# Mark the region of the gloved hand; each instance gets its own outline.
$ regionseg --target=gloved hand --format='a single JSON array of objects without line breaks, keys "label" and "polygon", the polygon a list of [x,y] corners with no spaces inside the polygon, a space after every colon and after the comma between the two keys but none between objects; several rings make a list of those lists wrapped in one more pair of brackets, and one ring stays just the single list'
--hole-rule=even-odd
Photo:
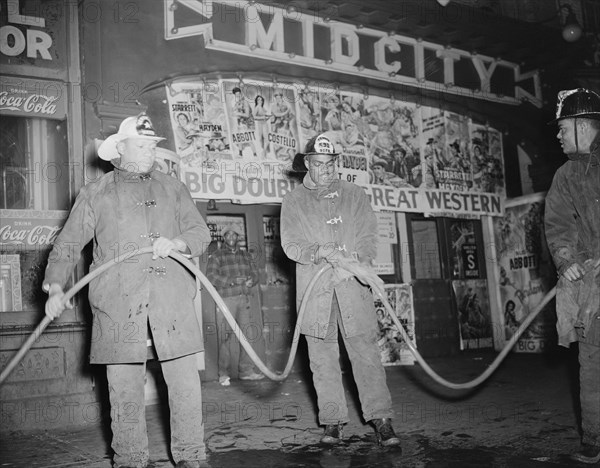
[{"label": "gloved hand", "polygon": [[334,265],[338,262],[345,257],[344,252],[339,250],[333,243],[328,244],[320,245],[316,253],[315,263],[320,263],[324,261]]},{"label": "gloved hand", "polygon": [[168,256],[171,250],[178,251],[185,251],[187,247],[185,243],[180,239],[176,239],[178,238],[172,240],[164,237],[159,237],[153,241],[152,245],[153,249],[153,254],[152,259],[155,260],[159,257],[164,258]]},{"label": "gloved hand", "polygon": [[46,302],[45,307],[45,313],[49,318],[53,320],[57,318],[61,315],[65,308],[71,309],[74,307],[70,301],[63,305],[62,302],[64,295],[63,289],[57,284],[52,284],[48,292],[49,296]]}]

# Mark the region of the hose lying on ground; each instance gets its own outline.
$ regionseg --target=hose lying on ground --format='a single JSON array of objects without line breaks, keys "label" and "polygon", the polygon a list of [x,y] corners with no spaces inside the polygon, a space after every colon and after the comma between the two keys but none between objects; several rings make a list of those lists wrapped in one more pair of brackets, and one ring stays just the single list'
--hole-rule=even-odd
[{"label": "hose lying on ground", "polygon": [[[213,298],[245,350],[262,373],[272,380],[279,381],[286,379],[291,370],[296,353],[299,340],[300,328],[304,315],[308,298],[317,282],[326,271],[333,267],[328,264],[322,267],[312,279],[307,288],[299,310],[288,361],[282,373],[278,374],[270,370],[258,356],[241,330],[220,295],[202,272],[197,268],[195,264],[179,253],[172,252],[168,255],[178,261],[192,272],[201,282]],[[556,293],[556,288],[552,289],[522,323],[493,362],[479,377],[464,383],[456,383],[450,382],[438,375],[426,362],[414,346],[385,296],[381,291],[381,285],[373,283],[367,277],[367,281],[375,293],[382,301],[387,312],[394,322],[412,354],[430,377],[440,384],[452,389],[470,389],[482,383],[494,372],[521,336],[538,314],[554,297]],[[64,305],[80,290],[97,276],[116,264],[134,256],[152,252],[152,247],[147,247],[136,251],[127,253],[105,263],[85,276],[66,292],[62,301]],[[0,375],[0,385],[4,382],[13,369],[22,359],[52,320],[46,316],[23,344],[17,353],[5,367]]]}]

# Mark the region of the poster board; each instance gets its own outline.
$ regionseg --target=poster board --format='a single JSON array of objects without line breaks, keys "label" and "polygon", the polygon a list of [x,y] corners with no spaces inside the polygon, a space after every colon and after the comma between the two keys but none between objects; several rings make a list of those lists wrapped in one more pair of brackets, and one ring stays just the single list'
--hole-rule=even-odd
[{"label": "poster board", "polygon": [[457,302],[459,326],[460,346],[461,350],[471,349],[488,348],[493,347],[493,342],[492,325],[490,307],[487,285],[487,280],[483,279],[475,280],[456,280],[452,281],[453,288]]},{"label": "poster board", "polygon": [[294,156],[303,150],[311,137],[326,132],[339,150],[338,178],[363,186],[375,211],[418,212],[433,215],[472,217],[502,215],[505,196],[501,133],[466,116],[399,100],[321,85],[299,87],[293,83],[247,78],[224,78],[202,79],[169,82],[166,88],[168,112],[173,132],[175,150],[180,158],[180,177],[195,199],[227,199],[242,203],[279,203],[298,183],[289,173]]},{"label": "poster board", "polygon": [[[403,339],[397,327],[388,313],[381,299],[375,298],[375,307],[378,325],[378,336],[377,341],[380,352],[381,359],[383,366],[406,365],[413,365],[416,360]],[[397,317],[403,326],[413,344],[416,349],[415,332],[415,324],[412,291],[410,284],[385,284],[385,290],[388,301],[395,311]]]},{"label": "poster board", "polygon": [[395,274],[395,266],[392,246],[398,243],[397,226],[395,213],[391,212],[376,212],[378,232],[377,230],[377,250],[376,257],[374,261],[374,270],[379,275],[391,275]]},{"label": "poster board", "polygon": [[[499,321],[504,342],[510,339],[520,324],[534,310],[544,297],[556,285],[556,272],[546,242],[544,228],[544,206],[545,193],[537,193],[511,200],[507,205],[505,215],[500,218],[495,218],[493,222],[496,245],[497,268],[501,306]],[[550,344],[556,342],[556,316],[553,300],[539,314],[515,345],[514,350],[518,352],[541,352]]]}]

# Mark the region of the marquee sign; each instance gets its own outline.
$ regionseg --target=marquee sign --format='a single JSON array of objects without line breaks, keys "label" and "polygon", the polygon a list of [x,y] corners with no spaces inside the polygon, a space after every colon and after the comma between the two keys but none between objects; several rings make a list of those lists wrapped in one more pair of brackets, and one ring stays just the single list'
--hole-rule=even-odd
[{"label": "marquee sign", "polygon": [[[206,48],[222,51],[350,74],[359,74],[364,77],[425,89],[515,105],[527,100],[538,107],[542,107],[542,94],[538,70],[523,72],[520,65],[508,61],[372,28],[333,21],[328,18],[287,8],[239,0],[164,0],[165,40],[174,40],[194,36],[203,36]],[[437,60],[443,72],[443,79],[438,80],[427,74],[425,64]],[[509,88],[513,91],[508,96],[503,93]],[[459,73],[459,69],[469,71]]]}]

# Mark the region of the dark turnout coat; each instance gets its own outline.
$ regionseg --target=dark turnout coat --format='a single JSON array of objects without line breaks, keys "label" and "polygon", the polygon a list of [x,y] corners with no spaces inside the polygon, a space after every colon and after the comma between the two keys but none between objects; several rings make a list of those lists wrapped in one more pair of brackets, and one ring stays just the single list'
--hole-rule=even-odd
[{"label": "dark turnout coat", "polygon": [[599,270],[591,271],[592,263],[600,260],[600,137],[597,137],[591,147],[591,152],[568,161],[556,171],[551,188],[546,197],[545,220],[546,236],[549,247],[559,274],[561,274],[576,262],[588,269],[588,274],[581,280],[572,282],[560,275],[557,285],[557,328],[560,345],[567,346],[576,339],[600,345],[600,281]]},{"label": "dark turnout coat", "polygon": [[[298,307],[311,280],[326,263],[318,263],[317,252],[320,245],[328,251],[339,248],[347,256],[356,255],[358,259],[367,263],[376,257],[377,221],[367,196],[362,188],[349,182],[338,180],[325,189],[312,188],[307,174],[304,184],[297,187],[284,197],[281,213],[281,241],[286,255],[296,262],[296,298]],[[349,337],[375,331],[376,319],[372,292],[353,277],[341,280],[332,269],[323,275],[310,296],[301,328],[301,334],[326,339],[334,291],[339,303],[344,333]]]},{"label": "dark turnout coat", "polygon": [[[80,256],[82,248],[93,239],[93,260],[90,271],[122,254],[152,245],[152,238],[159,236],[171,239],[179,238],[188,246],[192,256],[199,256],[210,243],[210,234],[187,189],[180,181],[155,169],[147,176],[116,169],[96,181],[83,187],[77,198],[66,223],[58,237],[49,258],[44,284],[58,283],[64,288]],[[91,282],[89,288],[89,299],[93,313],[93,325],[90,358],[91,363],[128,363],[145,361],[147,354],[147,331],[149,325],[159,359],[166,360],[198,352],[203,349],[201,330],[195,314],[193,300],[196,293],[195,279],[186,268],[170,258],[152,260],[152,254],[143,254],[131,258],[109,269]]]}]

